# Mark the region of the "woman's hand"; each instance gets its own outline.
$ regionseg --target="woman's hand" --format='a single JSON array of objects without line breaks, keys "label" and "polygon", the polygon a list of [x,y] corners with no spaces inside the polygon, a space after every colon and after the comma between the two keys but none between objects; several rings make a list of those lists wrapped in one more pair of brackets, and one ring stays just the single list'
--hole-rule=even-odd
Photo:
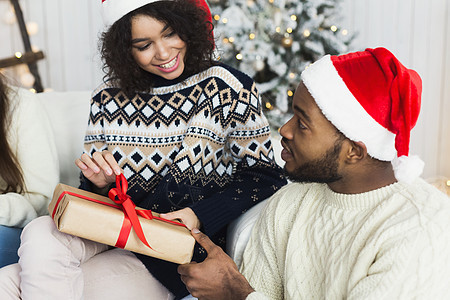
[{"label": "woman's hand", "polygon": [[105,150],[101,152],[95,152],[91,157],[85,153],[78,159],[74,162],[81,171],[82,171],[83,175],[93,183],[96,187],[100,189],[104,188],[108,186],[115,181],[116,175],[121,175],[121,170],[114,157],[109,151]]},{"label": "woman's hand", "polygon": [[194,228],[200,228],[201,224],[199,220],[196,215],[191,208],[186,208],[172,212],[163,214],[160,214],[161,217],[169,220],[173,220],[178,219],[184,224],[185,224],[188,229],[191,230]]}]

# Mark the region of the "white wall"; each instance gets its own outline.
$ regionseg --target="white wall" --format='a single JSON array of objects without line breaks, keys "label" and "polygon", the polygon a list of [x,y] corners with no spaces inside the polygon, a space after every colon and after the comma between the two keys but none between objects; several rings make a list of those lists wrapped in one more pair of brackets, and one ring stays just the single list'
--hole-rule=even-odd
[{"label": "white wall", "polygon": [[[450,178],[450,103],[450,0],[344,0],[344,15],[343,26],[351,32],[359,33],[354,43],[355,50],[371,47],[383,46],[391,50],[405,65],[418,71],[423,80],[422,112],[412,136],[411,152],[418,154],[426,163],[424,177],[442,175]],[[97,38],[102,26],[98,5],[99,0],[20,0],[26,21],[38,22],[39,32],[31,38],[32,44],[44,51],[46,58],[38,64],[44,87],[59,91],[82,90],[92,90],[100,83],[102,76],[101,67],[97,53]],[[14,52],[23,50],[17,24],[9,25],[3,22],[9,8],[9,1],[0,0],[0,58],[12,56]],[[18,68],[8,72],[20,72]]]}]

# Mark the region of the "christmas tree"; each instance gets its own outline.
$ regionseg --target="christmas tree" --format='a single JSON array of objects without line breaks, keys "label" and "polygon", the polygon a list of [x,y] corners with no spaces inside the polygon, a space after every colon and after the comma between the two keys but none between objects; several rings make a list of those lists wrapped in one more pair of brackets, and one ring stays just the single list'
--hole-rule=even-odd
[{"label": "christmas tree", "polygon": [[311,63],[326,54],[338,54],[347,52],[352,38],[350,34],[338,24],[341,20],[341,0],[209,0],[210,7],[213,14],[218,53],[220,60],[248,74],[256,81],[266,113],[272,128],[277,129],[288,120],[291,114],[291,102],[294,91],[300,80],[300,73]]}]

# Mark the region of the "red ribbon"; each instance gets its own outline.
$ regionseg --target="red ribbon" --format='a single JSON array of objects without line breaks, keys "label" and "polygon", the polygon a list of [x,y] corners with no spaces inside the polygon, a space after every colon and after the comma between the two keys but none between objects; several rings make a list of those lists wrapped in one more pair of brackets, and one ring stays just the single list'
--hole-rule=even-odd
[{"label": "red ribbon", "polygon": [[146,219],[150,220],[154,219],[175,225],[186,227],[186,225],[175,221],[153,216],[151,210],[145,210],[137,209],[134,203],[132,202],[131,197],[126,194],[128,187],[128,183],[123,174],[121,174],[116,176],[116,188],[113,188],[109,191],[108,196],[116,205],[92,198],[67,191],[61,193],[53,210],[52,215],[52,219],[54,216],[61,200],[66,194],[78,197],[90,201],[116,208],[122,210],[124,214],[124,219],[115,247],[124,248],[126,244],[132,227],[134,229],[138,237],[145,245],[151,249],[153,249],[148,243],[143,232],[138,216],[138,215]]},{"label": "red ribbon", "polygon": [[[123,223],[118,239],[115,246],[120,248],[124,248],[125,246],[132,227],[134,229],[138,237],[148,248],[153,249],[148,243],[143,232],[142,228],[137,215],[137,211],[134,204],[131,199],[126,193],[128,189],[128,184],[125,175],[121,174],[116,176],[116,187],[111,189],[108,194],[109,198],[121,207],[125,217]],[[142,217],[144,217],[150,220],[153,219],[153,216],[149,210],[150,213]]]}]

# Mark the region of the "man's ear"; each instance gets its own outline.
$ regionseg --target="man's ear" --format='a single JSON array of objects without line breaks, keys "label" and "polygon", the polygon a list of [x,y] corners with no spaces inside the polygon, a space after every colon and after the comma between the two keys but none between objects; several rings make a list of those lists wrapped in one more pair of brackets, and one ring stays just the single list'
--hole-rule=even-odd
[{"label": "man's ear", "polygon": [[367,157],[367,149],[364,143],[360,142],[355,142],[347,139],[346,141],[348,144],[346,155],[346,161],[349,163],[356,163],[362,160]]}]

